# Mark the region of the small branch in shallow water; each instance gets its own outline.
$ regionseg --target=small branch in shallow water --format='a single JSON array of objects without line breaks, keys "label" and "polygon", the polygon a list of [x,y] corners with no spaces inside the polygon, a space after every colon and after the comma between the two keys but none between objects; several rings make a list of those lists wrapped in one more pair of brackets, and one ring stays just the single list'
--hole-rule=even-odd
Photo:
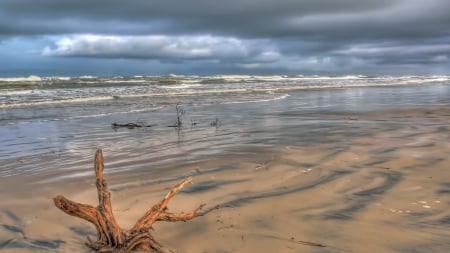
[{"label": "small branch in shallow water", "polygon": [[191,177],[185,179],[171,189],[164,198],[157,203],[139,219],[131,229],[127,230],[120,227],[115,219],[112,211],[111,196],[104,178],[103,173],[104,167],[102,150],[98,149],[95,155],[94,165],[97,191],[99,203],[97,207],[72,201],[60,195],[54,198],[54,204],[65,213],[85,220],[91,223],[95,226],[98,233],[98,237],[96,241],[88,238],[86,245],[97,252],[102,252],[123,253],[137,250],[141,251],[161,253],[172,252],[157,242],[150,232],[154,223],[158,221],[167,221],[171,222],[180,221],[186,221],[196,217],[205,215],[211,211],[218,208],[217,206],[206,210],[201,210],[205,205],[200,205],[197,209],[184,213],[170,213],[166,211],[169,201],[177,193],[187,184],[193,182]]},{"label": "small branch in shallow water", "polygon": [[185,113],[185,112],[181,107],[178,103],[175,108],[176,110],[176,117],[177,115],[176,123],[173,125],[166,126],[169,127],[175,127],[179,129],[182,127],[183,123],[182,119]]},{"label": "small branch in shallow water", "polygon": [[116,123],[114,122],[112,125],[113,128],[118,128],[125,127],[130,129],[144,127],[152,127],[152,125],[146,125],[139,123],[128,123],[124,124]]}]

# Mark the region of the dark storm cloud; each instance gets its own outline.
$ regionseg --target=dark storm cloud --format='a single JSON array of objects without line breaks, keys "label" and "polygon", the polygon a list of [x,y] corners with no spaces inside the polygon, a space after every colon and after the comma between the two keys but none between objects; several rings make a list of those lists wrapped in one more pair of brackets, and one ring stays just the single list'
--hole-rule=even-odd
[{"label": "dark storm cloud", "polygon": [[[444,2],[437,4],[432,0],[427,2],[424,7],[423,1],[411,0],[405,2],[391,1],[318,0],[314,1],[289,0],[267,1],[235,0],[214,2],[196,0],[192,1],[178,1],[174,0],[158,1],[139,0],[128,2],[114,0],[90,1],[75,1],[41,0],[37,2],[33,0],[1,0],[0,5],[1,21],[0,34],[54,34],[75,33],[128,34],[145,34],[163,31],[168,34],[179,33],[204,33],[221,35],[270,37],[283,36],[313,35],[320,31],[335,32],[356,28],[362,29],[366,26],[373,29],[380,28],[398,29],[392,24],[399,16],[403,15],[409,19],[413,19],[419,14],[429,11],[428,18],[437,19],[447,16],[442,4],[449,5]],[[433,25],[426,29],[434,29]],[[366,23],[363,27],[361,22]]]},{"label": "dark storm cloud", "polygon": [[254,34],[282,33],[286,28],[283,23],[285,18],[311,15],[319,13],[356,12],[380,8],[393,1],[373,1],[335,0],[297,1],[288,0],[268,1],[240,0],[218,1],[196,0],[184,1],[172,0],[160,1],[138,0],[127,2],[117,0],[77,1],[41,0],[37,2],[33,0],[1,0],[0,5],[1,18],[6,22],[1,22],[0,32],[8,34],[70,33],[114,33],[139,34],[164,30],[168,33],[177,32],[210,33],[219,34],[223,33],[247,35]]},{"label": "dark storm cloud", "polygon": [[147,59],[165,61],[205,61],[235,64],[235,68],[259,69],[263,72],[268,70],[309,71],[331,70],[339,73],[353,70],[372,68],[388,64],[390,69],[395,71],[396,66],[400,69],[406,66],[413,71],[423,66],[450,65],[450,1],[446,0],[279,0],[231,0],[225,1],[191,0],[187,1],[169,0],[162,1],[142,0],[127,1],[111,0],[85,1],[36,0],[1,0],[0,5],[0,41],[16,37],[44,36],[53,41],[40,49],[42,56],[132,59]]}]

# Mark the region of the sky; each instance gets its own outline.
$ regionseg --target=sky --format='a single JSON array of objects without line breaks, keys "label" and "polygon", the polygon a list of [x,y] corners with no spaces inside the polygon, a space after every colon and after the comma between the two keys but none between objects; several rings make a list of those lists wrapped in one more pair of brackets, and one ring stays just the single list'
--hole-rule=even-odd
[{"label": "sky", "polygon": [[202,0],[0,0],[0,77],[37,75],[42,76],[75,76],[86,75],[105,76],[181,74],[186,75],[244,74],[261,75],[282,74],[291,75],[347,75],[352,74],[375,75],[450,75],[450,0],[228,0],[224,1]]}]

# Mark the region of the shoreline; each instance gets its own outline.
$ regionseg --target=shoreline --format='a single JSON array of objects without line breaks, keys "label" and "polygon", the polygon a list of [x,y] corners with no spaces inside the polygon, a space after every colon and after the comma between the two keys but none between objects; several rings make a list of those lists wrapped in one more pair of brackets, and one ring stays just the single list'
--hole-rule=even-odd
[{"label": "shoreline", "polygon": [[[448,166],[450,162],[450,109],[446,107],[428,107],[420,109],[389,110],[376,113],[328,115],[310,115],[305,127],[311,122],[316,124],[309,136],[303,136],[301,131],[285,131],[299,126],[286,125],[280,130],[290,134],[291,141],[270,142],[277,134],[254,145],[234,146],[224,152],[198,156],[196,160],[163,160],[152,172],[144,169],[115,171],[114,166],[126,160],[125,165],[133,165],[133,160],[118,151],[104,150],[106,179],[110,186],[114,212],[119,223],[124,227],[128,227],[172,186],[185,176],[192,175],[195,183],[187,186],[168,205],[173,212],[193,209],[204,202],[209,206],[221,204],[222,208],[202,217],[183,223],[157,223],[153,234],[163,245],[180,252],[299,252],[410,252],[414,249],[419,252],[447,252],[450,248],[448,241],[448,218],[450,214],[450,191]],[[0,179],[2,203],[0,209],[0,250],[7,252],[68,252],[88,252],[88,248],[83,245],[86,235],[95,236],[95,229],[88,222],[68,216],[53,206],[51,198],[59,194],[81,203],[97,203],[93,174],[42,183],[37,183],[57,172],[46,171],[28,175]],[[301,241],[325,244],[324,249],[301,244]],[[91,172],[93,151],[89,161],[81,165]],[[267,137],[267,133],[254,132],[252,138]],[[214,145],[214,141],[205,140],[205,144]],[[62,172],[72,173],[70,166]]]}]

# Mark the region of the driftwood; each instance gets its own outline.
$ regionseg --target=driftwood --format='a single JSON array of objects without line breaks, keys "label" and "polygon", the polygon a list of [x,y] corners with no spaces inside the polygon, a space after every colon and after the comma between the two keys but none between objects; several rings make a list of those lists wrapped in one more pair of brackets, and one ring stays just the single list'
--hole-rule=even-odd
[{"label": "driftwood", "polygon": [[152,125],[146,125],[139,123],[127,123],[123,124],[119,123],[112,123],[112,127],[114,128],[118,128],[122,127],[131,128],[129,129],[144,127],[152,127]]},{"label": "driftwood", "polygon": [[172,251],[164,247],[156,241],[150,232],[154,223],[158,221],[167,221],[171,222],[180,221],[186,221],[205,214],[217,208],[217,207],[202,211],[203,205],[192,211],[184,213],[173,213],[167,212],[167,207],[170,199],[186,185],[192,181],[191,177],[185,179],[170,190],[164,198],[154,205],[136,222],[132,228],[128,230],[121,228],[115,219],[113,214],[111,202],[111,195],[109,191],[105,180],[103,174],[104,167],[102,149],[96,150],[94,165],[99,204],[96,208],[87,204],[76,203],[60,195],[53,199],[55,206],[70,215],[81,218],[91,223],[95,226],[98,233],[98,237],[95,241],[87,237],[88,241],[86,245],[97,252],[107,252],[118,253],[134,251],[136,250],[159,253]]}]

